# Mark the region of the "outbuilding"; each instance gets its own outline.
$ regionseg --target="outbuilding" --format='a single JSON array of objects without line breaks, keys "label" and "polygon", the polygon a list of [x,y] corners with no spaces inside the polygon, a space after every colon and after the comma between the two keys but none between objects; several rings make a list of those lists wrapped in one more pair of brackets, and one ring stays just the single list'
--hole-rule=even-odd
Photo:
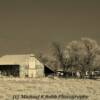
[{"label": "outbuilding", "polygon": [[32,54],[21,54],[17,55],[18,54],[14,55],[5,55],[1,57],[0,58],[0,75],[3,76],[1,75],[6,76],[21,77],[44,77],[44,65]]}]

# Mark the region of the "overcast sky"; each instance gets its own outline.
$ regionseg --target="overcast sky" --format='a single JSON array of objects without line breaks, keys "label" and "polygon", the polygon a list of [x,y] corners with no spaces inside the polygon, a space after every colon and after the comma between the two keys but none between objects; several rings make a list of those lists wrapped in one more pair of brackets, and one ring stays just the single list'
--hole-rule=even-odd
[{"label": "overcast sky", "polygon": [[62,42],[67,44],[70,41],[78,39],[82,37],[88,37],[92,38],[96,40],[100,43],[100,0],[0,0],[0,54],[4,54],[25,53],[33,53],[44,52],[49,53],[49,49],[50,45],[53,41],[57,41]]}]

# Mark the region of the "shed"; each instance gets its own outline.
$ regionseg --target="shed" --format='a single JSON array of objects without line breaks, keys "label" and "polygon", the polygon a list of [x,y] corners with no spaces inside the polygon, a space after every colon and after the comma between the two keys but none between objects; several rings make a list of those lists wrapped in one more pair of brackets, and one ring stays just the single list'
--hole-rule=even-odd
[{"label": "shed", "polygon": [[0,75],[12,76],[17,77],[43,77],[44,75],[44,65],[32,54],[21,54],[17,55],[17,54],[15,55],[5,55],[1,57],[0,58]]}]

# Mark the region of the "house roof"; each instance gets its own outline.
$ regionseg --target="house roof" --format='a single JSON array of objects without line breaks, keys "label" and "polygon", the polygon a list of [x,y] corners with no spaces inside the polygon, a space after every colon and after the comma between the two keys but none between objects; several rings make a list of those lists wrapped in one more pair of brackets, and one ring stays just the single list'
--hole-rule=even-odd
[{"label": "house roof", "polygon": [[29,57],[32,57],[30,56],[34,57],[34,55],[32,54],[24,54],[16,55],[18,54],[14,55],[5,55],[1,57],[0,58],[0,65],[7,65],[18,64],[27,63],[29,61]]}]

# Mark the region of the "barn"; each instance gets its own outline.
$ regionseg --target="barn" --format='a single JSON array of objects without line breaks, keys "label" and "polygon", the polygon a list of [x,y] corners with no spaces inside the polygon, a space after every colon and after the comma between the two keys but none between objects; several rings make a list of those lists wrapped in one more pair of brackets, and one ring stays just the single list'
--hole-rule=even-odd
[{"label": "barn", "polygon": [[17,55],[18,54],[14,55],[5,55],[0,57],[0,75],[2,76],[6,76],[21,77],[43,77],[44,75],[44,67],[42,63],[32,54],[21,54]]}]

